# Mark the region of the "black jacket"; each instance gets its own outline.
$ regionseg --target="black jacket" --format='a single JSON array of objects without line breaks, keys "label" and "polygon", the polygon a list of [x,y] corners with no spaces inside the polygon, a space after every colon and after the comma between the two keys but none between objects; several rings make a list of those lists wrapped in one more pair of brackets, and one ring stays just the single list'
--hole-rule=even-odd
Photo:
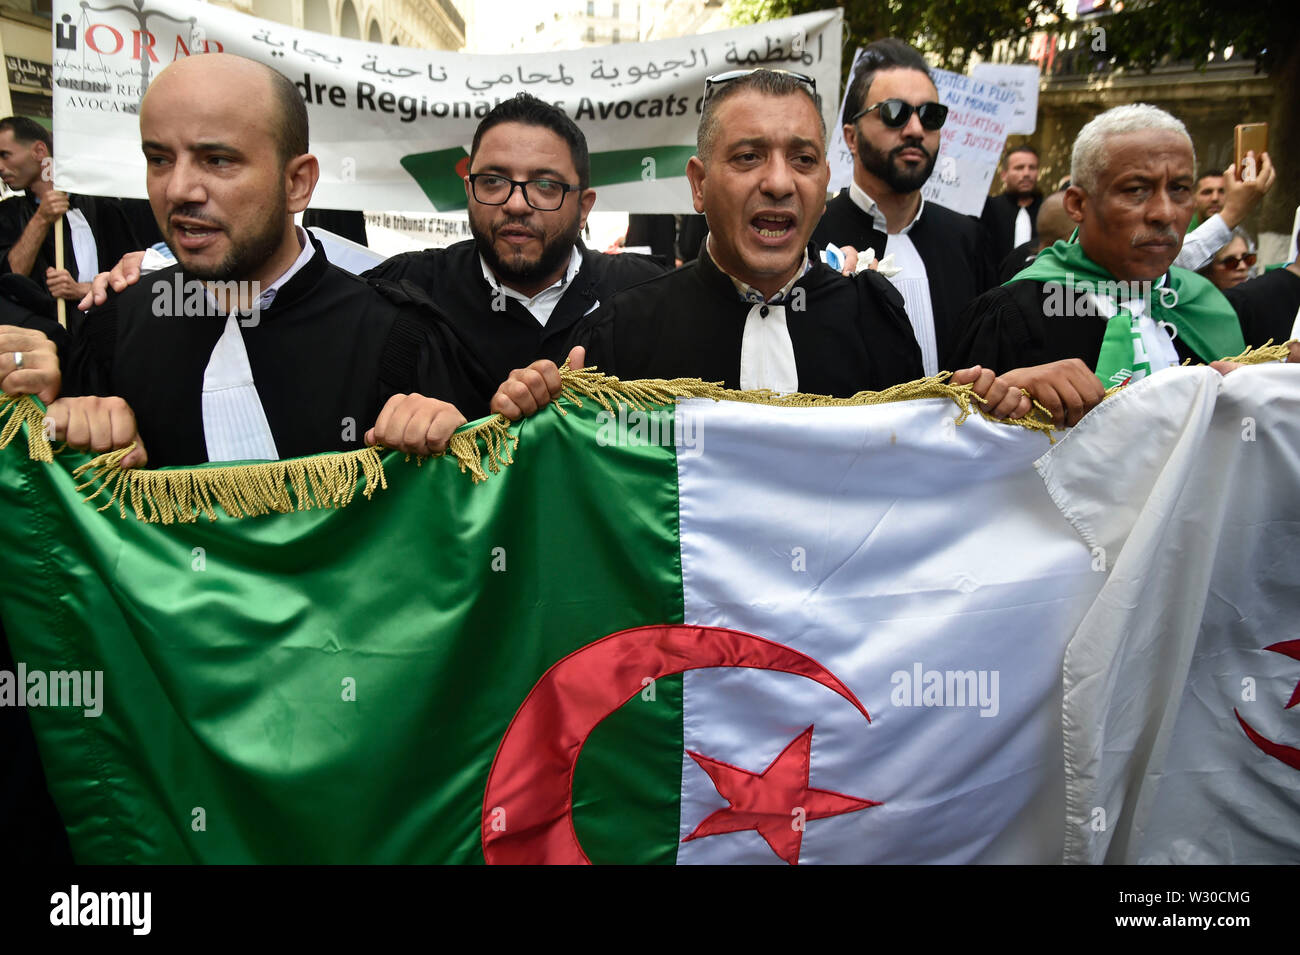
[{"label": "black jacket", "polygon": [[[487,373],[498,385],[513,371],[545,357],[561,364],[567,355],[566,344],[579,320],[621,290],[664,271],[664,267],[648,257],[631,254],[605,255],[581,247],[582,266],[543,327],[516,298],[498,297],[484,277],[475,241],[471,238],[446,248],[400,254],[367,271],[366,277],[400,283],[411,295],[422,294],[444,314],[459,336],[478,357]],[[504,305],[504,310],[493,309],[494,302]]]},{"label": "black jacket", "polygon": [[[739,388],[742,336],[752,304],[741,299],[730,279],[703,251],[697,261],[623,291],[582,323],[573,342],[588,347],[587,364],[624,379],[686,377],[723,382],[726,387]],[[814,259],[815,264],[794,286],[785,300],[787,323],[795,358],[800,392],[846,397],[865,390],[873,391],[922,377],[921,355],[899,294],[887,280],[872,271],[848,279]]]},{"label": "black jacket", "polygon": [[[926,267],[935,327],[939,368],[949,370],[963,366],[953,362],[952,350],[961,335],[960,316],[968,304],[996,283],[995,265],[990,255],[987,237],[978,220],[927,201],[920,217],[907,233]],[[861,252],[873,247],[879,259],[887,254],[887,234],[876,228],[872,217],[853,203],[846,190],[829,202],[812,239],[818,244],[852,245]]]},{"label": "black jacket", "polygon": [[[1004,193],[987,199],[980,217],[992,244],[992,256],[995,261],[1001,261],[1011,252],[1014,246],[1015,223],[1020,207],[1016,198]],[[1030,241],[1037,239],[1037,216],[1043,200],[1042,194],[1034,193],[1032,201],[1028,208],[1031,224]]]},{"label": "black jacket", "polygon": [[[280,458],[359,448],[389,396],[414,392],[452,402],[470,419],[486,414],[485,383],[467,379],[473,363],[460,353],[456,338],[426,303],[412,303],[390,288],[380,289],[330,264],[314,236],[315,255],[279,291],[272,303],[241,328],[253,377]],[[197,464],[208,460],[201,403],[205,369],[228,320],[223,314],[175,315],[172,288],[190,289],[179,265],[151,273],[88,314],[83,333],[74,338],[64,377],[64,393],[122,397],[132,408],[152,466]]]}]

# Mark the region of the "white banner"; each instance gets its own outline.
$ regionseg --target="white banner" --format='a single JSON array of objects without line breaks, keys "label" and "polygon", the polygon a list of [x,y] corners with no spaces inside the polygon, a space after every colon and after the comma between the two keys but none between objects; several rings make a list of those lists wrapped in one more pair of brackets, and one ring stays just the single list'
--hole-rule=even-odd
[{"label": "white banner", "polygon": [[600,189],[600,207],[638,212],[693,212],[683,168],[693,149],[706,76],[739,68],[764,66],[809,74],[824,94],[824,118],[832,123],[839,85],[842,11],[836,9],[695,37],[536,54],[474,55],[373,44],[299,30],[191,0],[145,0],[137,11],[123,4],[94,5],[54,0],[53,20],[69,19],[56,31],[54,57],[54,130],[60,144],[56,180],[60,189],[89,194],[144,197],[145,179],[137,122],[138,104],[150,80],[175,59],[202,50],[233,52],[270,65],[295,82],[307,103],[313,151],[323,172],[312,204],[327,208],[449,211],[466,207],[462,177],[475,127],[493,106],[523,89],[564,109],[584,130],[592,156],[592,186]]},{"label": "white banner", "polygon": [[[835,194],[849,186],[853,182],[854,160],[845,140],[842,127],[846,124],[845,111],[849,86],[847,82],[841,100],[837,124],[829,131],[828,158],[831,170],[828,192]],[[856,51],[848,74],[850,81],[854,75],[864,50],[860,46]]]},{"label": "white banner", "polygon": [[1040,74],[1037,65],[1012,65],[985,63],[974,67],[971,76],[977,81],[990,83],[1014,91],[1017,97],[1006,129],[1009,134],[1034,134],[1036,127],[1039,81]]},{"label": "white banner", "polygon": [[922,188],[924,198],[964,214],[977,216],[981,213],[992,179],[1001,159],[1017,94],[1012,90],[940,69],[932,69],[931,74],[938,90],[940,101],[951,108],[942,131],[940,148],[934,172]]}]

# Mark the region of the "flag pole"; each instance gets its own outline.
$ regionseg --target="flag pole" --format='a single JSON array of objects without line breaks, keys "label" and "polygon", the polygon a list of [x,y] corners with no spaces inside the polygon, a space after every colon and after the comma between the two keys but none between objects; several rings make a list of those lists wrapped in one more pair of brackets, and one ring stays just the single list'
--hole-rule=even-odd
[{"label": "flag pole", "polygon": [[[61,271],[64,267],[64,246],[62,226],[64,217],[60,215],[54,225],[55,255],[55,269]],[[67,329],[66,306],[66,300],[60,297],[56,299],[57,314],[58,322],[63,328]]]}]

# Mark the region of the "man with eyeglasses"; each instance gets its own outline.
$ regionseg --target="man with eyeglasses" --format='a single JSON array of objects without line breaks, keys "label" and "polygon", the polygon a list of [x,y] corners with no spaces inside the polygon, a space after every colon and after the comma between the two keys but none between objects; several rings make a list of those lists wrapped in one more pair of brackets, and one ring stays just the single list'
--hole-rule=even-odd
[{"label": "man with eyeglasses", "polygon": [[[737,70],[708,78],[695,155],[686,166],[695,209],[706,216],[709,232],[697,261],[618,293],[580,326],[573,342],[587,351],[573,358],[625,379],[694,377],[736,388],[851,396],[860,391],[875,391],[922,377],[921,356],[900,296],[885,278],[871,270],[847,278],[820,261],[808,240],[823,211],[829,170],[820,101],[811,78],[774,69]],[[512,418],[534,413],[559,390],[559,379],[552,361],[540,361],[511,375],[493,399],[492,408]],[[1030,407],[1028,399],[985,368],[958,371],[953,381],[972,384],[994,414],[1023,415]]]},{"label": "man with eyeglasses", "polygon": [[956,322],[964,306],[996,282],[996,270],[987,235],[978,221],[922,199],[921,189],[934,170],[947,108],[941,104],[924,59],[916,50],[894,38],[868,44],[852,79],[846,101],[845,140],[854,157],[854,180],[849,189],[830,201],[812,239],[820,245],[852,246],[861,252],[871,248],[879,260],[891,253],[900,271],[890,278],[901,294],[918,341],[926,375],[951,367],[950,351],[960,332]]},{"label": "man with eyeglasses", "polygon": [[410,283],[438,307],[481,360],[493,382],[502,382],[511,371],[543,358],[563,361],[565,344],[579,320],[621,289],[665,271],[652,258],[633,254],[607,255],[584,248],[579,237],[597,196],[590,184],[588,149],[584,134],[563,111],[524,92],[496,106],[479,124],[472,143],[466,187],[472,239],[448,247],[403,254],[385,261],[366,274],[370,277]]}]

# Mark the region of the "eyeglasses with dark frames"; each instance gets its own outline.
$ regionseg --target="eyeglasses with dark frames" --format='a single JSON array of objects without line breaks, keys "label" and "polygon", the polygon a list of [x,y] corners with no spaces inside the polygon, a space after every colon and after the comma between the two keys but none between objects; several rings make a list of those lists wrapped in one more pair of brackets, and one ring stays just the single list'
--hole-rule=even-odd
[{"label": "eyeglasses with dark frames", "polygon": [[878,109],[881,122],[887,127],[897,129],[906,125],[914,111],[917,115],[923,128],[932,131],[939,130],[945,122],[950,107],[937,102],[929,102],[914,106],[901,99],[891,98],[882,101],[860,111],[850,118],[849,122],[853,123],[868,113]]},{"label": "eyeglasses with dark frames", "polygon": [[576,191],[580,191],[580,187],[551,179],[539,179],[518,181],[490,173],[474,173],[467,176],[473,196],[480,204],[497,206],[507,204],[516,187],[520,189],[527,204],[536,211],[555,211],[561,207],[567,194]]},{"label": "eyeglasses with dark frames", "polygon": [[742,79],[760,72],[767,72],[790,77],[805,87],[816,98],[816,82],[814,78],[805,74],[780,69],[754,68],[729,71],[705,78],[705,89],[704,100],[708,100],[717,88],[731,82]]}]

